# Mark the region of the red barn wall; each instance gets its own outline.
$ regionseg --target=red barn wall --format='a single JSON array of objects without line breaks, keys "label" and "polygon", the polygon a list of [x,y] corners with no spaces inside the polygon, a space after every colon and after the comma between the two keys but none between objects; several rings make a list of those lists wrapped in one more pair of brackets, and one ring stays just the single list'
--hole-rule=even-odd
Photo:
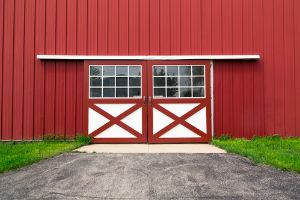
[{"label": "red barn wall", "polygon": [[263,58],[259,61],[222,61],[214,62],[214,129],[216,135],[227,134],[238,137],[251,137],[255,135],[266,135],[279,134],[283,136],[300,136],[300,1],[294,0],[97,0],[0,0],[0,140],[24,140],[39,139],[46,134],[73,138],[75,134],[82,132],[83,62],[65,61],[58,62],[36,60],[36,54],[121,55],[176,55],[239,54],[260,54]]}]

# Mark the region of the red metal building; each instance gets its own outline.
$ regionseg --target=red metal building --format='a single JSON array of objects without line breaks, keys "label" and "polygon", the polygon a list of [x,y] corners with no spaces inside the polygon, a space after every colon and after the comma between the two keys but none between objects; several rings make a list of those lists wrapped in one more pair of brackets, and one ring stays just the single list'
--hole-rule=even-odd
[{"label": "red metal building", "polygon": [[0,140],[35,140],[49,134],[73,139],[76,134],[89,134],[94,137],[94,142],[206,142],[211,140],[212,135],[228,134],[233,136],[250,138],[256,135],[300,136],[300,0],[295,0],[0,0]]}]

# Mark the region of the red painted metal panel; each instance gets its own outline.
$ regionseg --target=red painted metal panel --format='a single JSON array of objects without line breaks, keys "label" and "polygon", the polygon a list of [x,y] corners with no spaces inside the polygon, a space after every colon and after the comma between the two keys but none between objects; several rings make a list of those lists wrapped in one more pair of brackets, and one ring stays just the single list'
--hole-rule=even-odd
[{"label": "red painted metal panel", "polygon": [[0,0],[0,75],[1,79],[0,84],[0,139],[40,139],[42,135],[59,133],[71,137],[76,133],[82,132],[83,62],[62,62],[42,61],[35,59],[36,54],[48,54],[63,53],[70,54],[127,55],[228,54],[261,54],[262,60],[255,62],[215,62],[214,74],[215,92],[215,129],[218,135],[225,133],[241,137],[251,137],[255,135],[266,135],[279,134],[285,136],[299,135],[300,106],[296,103],[300,101],[299,76],[299,25],[299,2],[295,0],[231,0],[227,1],[217,0],[126,0],[122,1],[114,0],[83,0],[73,1],[69,0],[9,1]]},{"label": "red painted metal panel", "polygon": [[181,42],[180,37],[181,39],[180,32],[180,23],[181,17],[180,19],[181,3],[180,5],[181,1],[179,0],[172,0],[172,2],[170,5],[170,12],[171,16],[170,21],[170,30],[171,28],[170,35],[171,44],[170,50],[172,55],[180,55],[181,47]]},{"label": "red painted metal panel", "polygon": [[[245,64],[243,71],[244,85],[243,91],[244,101],[244,131],[244,137],[249,138],[251,138],[253,134],[253,99],[254,95],[253,86],[253,71],[252,62],[247,62],[243,63]],[[252,54],[253,52],[253,15],[252,17],[253,11],[253,2],[251,1],[243,1],[243,17],[242,15],[243,23],[243,53],[246,54]]]},{"label": "red painted metal panel", "polygon": [[[45,122],[44,134],[49,135],[55,135],[55,103],[56,75],[56,65],[55,61],[45,62],[45,117],[44,124]],[[56,1],[52,1],[46,0],[46,17],[45,48],[45,54],[56,54]]]},{"label": "red painted metal panel", "polygon": [[[4,12],[4,0],[0,0],[0,77],[2,77],[3,67],[3,48],[3,40],[4,28],[3,24]],[[2,95],[3,83],[1,78],[0,83],[0,141],[2,138]]]},{"label": "red painted metal panel", "polygon": [[98,54],[101,55],[107,55],[108,51],[108,29],[107,31],[108,25],[108,0],[101,0],[99,1],[98,2],[98,42]]},{"label": "red painted metal panel", "polygon": [[[44,130],[44,115],[45,117],[44,108],[44,100],[45,98],[44,93],[45,95],[44,86],[44,78],[45,66],[44,62],[39,60],[35,59],[34,84],[34,135],[33,139],[39,139],[43,136]],[[36,8],[35,19],[36,17],[35,26],[35,54],[44,54],[45,52],[45,5],[45,0],[41,0],[36,2]]]},{"label": "red painted metal panel", "polygon": [[23,126],[22,128],[23,122],[23,92],[25,88],[23,88],[23,66],[24,66],[23,62],[24,58],[23,59],[24,37],[24,22],[25,2],[21,0],[15,0],[15,20],[14,25],[15,23],[14,30],[14,51],[13,80],[13,114],[12,112],[13,117],[12,124],[13,124],[12,129],[12,140],[21,140],[22,138]]},{"label": "red painted metal panel", "polygon": [[109,34],[108,41],[108,53],[111,55],[118,55],[119,42],[118,38],[119,36],[119,32],[118,25],[119,27],[118,12],[119,12],[118,8],[119,4],[118,6],[119,1],[117,0],[109,0],[108,3],[108,36]]},{"label": "red painted metal panel", "polygon": [[300,55],[300,37],[298,37],[300,34],[300,11],[299,13],[300,7],[300,1],[295,0],[294,3],[294,32],[295,48],[294,55],[295,55],[294,59],[295,65],[295,86],[296,86],[295,90],[295,94],[296,110],[295,108],[296,116],[296,124],[295,122],[296,129],[296,133],[299,137],[300,129],[300,104],[299,106],[300,98]]},{"label": "red painted metal panel", "polygon": [[8,140],[12,139],[12,129],[13,111],[12,107],[13,97],[13,90],[12,86],[13,80],[13,74],[14,54],[13,56],[14,40],[13,36],[14,30],[14,8],[15,6],[14,1],[5,1],[4,6],[4,26],[3,49],[4,49],[3,54],[3,73],[2,78],[3,84],[2,109],[2,140]]},{"label": "red painted metal panel", "polygon": [[264,76],[265,100],[264,98],[265,119],[267,119],[265,122],[265,133],[268,135],[275,133],[275,108],[274,79],[274,51],[273,53],[274,47],[274,11],[273,9],[274,5],[273,0],[263,0],[264,14],[264,47],[265,51],[264,58],[264,66],[265,70],[264,72]]},{"label": "red painted metal panel", "polygon": [[83,55],[87,53],[87,11],[88,13],[87,6],[87,1],[83,0],[78,0],[78,4],[77,8],[78,10],[77,23],[77,54],[79,55]]},{"label": "red painted metal panel", "polygon": [[[253,112],[255,116],[254,119],[253,123],[254,135],[260,135],[264,134],[264,100],[263,102],[264,96],[264,87],[262,87],[264,84],[264,72],[263,59],[261,59],[261,60],[254,64],[253,66],[254,74],[253,73],[254,79],[254,108]],[[258,52],[263,58],[264,56],[263,45],[264,44],[263,35],[263,31],[262,31],[264,27],[262,22],[263,20],[263,0],[254,0],[253,3],[253,8],[256,12],[253,16],[253,52]]]},{"label": "red painted metal panel", "polygon": [[202,33],[201,26],[202,28],[201,19],[201,15],[202,15],[201,11],[202,7],[201,5],[201,1],[197,0],[191,0],[191,50],[192,54],[196,54],[201,55],[201,43]]},{"label": "red painted metal panel", "polygon": [[[284,37],[283,42],[284,40],[284,55],[285,59],[283,65],[285,66],[281,75],[284,82],[284,87],[281,88],[286,92],[280,94],[282,99],[284,97],[284,106],[282,105],[280,106],[284,107],[284,114],[282,114],[284,119],[283,129],[285,130],[285,136],[296,136],[296,126],[295,128],[296,120],[296,114],[295,109],[296,111],[295,90],[296,89],[295,82],[295,53],[294,55],[295,50],[294,43],[295,45],[294,30],[294,5],[293,0],[285,0],[283,5],[284,11],[284,28],[283,26],[284,34],[283,32]],[[283,68],[283,66],[278,66],[278,68]],[[299,68],[299,64],[297,67]],[[282,75],[285,74],[285,76]]]},{"label": "red painted metal panel", "polygon": [[[130,27],[129,20],[129,1],[127,0],[123,0],[125,1],[119,1],[119,7],[123,9],[120,9],[119,12],[119,54],[122,55],[128,55],[129,49],[128,43],[129,41],[129,25]],[[131,13],[131,10],[130,11]]]},{"label": "red painted metal panel", "polygon": [[35,66],[35,62],[34,64],[35,58],[34,44],[35,32],[35,0],[29,0],[25,2],[25,32],[24,39],[25,37],[24,44],[24,84],[24,105],[23,110],[24,108],[23,117],[23,139],[28,140],[33,139],[34,104],[34,83],[35,75],[34,77]]},{"label": "red painted metal panel", "polygon": [[[221,1],[219,0],[213,0],[211,1],[212,5],[212,14],[213,12],[212,19],[212,38],[211,47],[213,51],[217,54],[222,54],[222,28],[221,24],[222,22],[222,18]],[[215,130],[216,135],[221,135],[223,132],[223,122],[222,117],[223,113],[222,106],[223,99],[222,98],[222,76],[223,70],[220,70],[216,69],[214,72],[214,93],[216,97],[214,100],[214,107],[217,112],[216,112],[214,116],[215,126],[214,132]],[[217,61],[215,67],[218,68],[218,62]]]},{"label": "red painted metal panel", "polygon": [[150,4],[149,1],[151,0],[140,0],[140,54],[143,55],[149,55],[149,34],[149,11],[150,13],[149,4]]},{"label": "red painted metal panel", "polygon": [[170,53],[170,0],[163,0],[165,1],[160,1],[160,8],[159,12],[160,18],[160,41],[160,54],[165,55],[169,55]]},{"label": "red painted metal panel", "polygon": [[184,55],[190,55],[191,53],[191,4],[190,0],[181,0],[181,14],[180,12],[181,20],[181,54]]},{"label": "red painted metal panel", "polygon": [[212,9],[212,25],[211,23],[212,29],[212,33],[211,47],[215,55],[216,54],[222,54],[222,1],[220,0],[213,0],[211,1]]},{"label": "red painted metal panel", "polygon": [[159,0],[151,0],[150,3],[149,10],[150,8],[150,20],[149,24],[150,28],[149,32],[150,34],[150,50],[149,54],[152,55],[159,55],[160,51],[159,46],[160,46],[159,27],[160,27],[159,22],[159,12],[160,8],[159,4]]},{"label": "red painted metal panel", "polygon": [[[77,81],[76,77],[76,73],[77,67],[76,62],[67,62],[66,67],[66,105],[65,124],[65,137],[68,138],[74,138],[74,137],[76,133],[76,81]],[[67,53],[72,52],[72,48],[69,52]],[[73,50],[76,52],[76,49]],[[75,26],[77,25],[72,25]]]},{"label": "red painted metal panel", "polygon": [[202,17],[202,39],[202,43],[201,41],[202,47],[202,54],[204,55],[208,55],[212,54],[212,49],[211,45],[212,37],[212,26],[211,28],[212,20],[212,9],[211,0],[202,0],[202,11],[201,9]]},{"label": "red painted metal panel", "polygon": [[[77,83],[76,76],[76,71],[77,67],[76,62],[67,62],[66,65],[66,127],[65,135],[66,133],[66,138],[74,138],[76,131],[76,81]],[[67,36],[68,36],[66,40],[67,42],[66,46],[67,48],[67,54],[76,54],[76,42],[76,37],[77,23],[76,19],[77,15],[77,2],[72,0],[67,0]]]},{"label": "red painted metal panel", "polygon": [[97,44],[98,46],[97,37],[97,33],[98,29],[97,28],[97,0],[88,0],[88,22],[87,20],[88,28],[88,36],[87,34],[88,43],[87,41],[88,47],[88,52],[86,52],[90,55],[97,55]]},{"label": "red painted metal panel", "polygon": [[[78,0],[78,4],[77,9],[78,7],[77,28],[77,54],[81,55],[85,55],[87,52],[87,39],[86,41],[87,35],[87,1],[85,0]],[[83,129],[83,115],[82,117],[83,109],[83,62],[79,62],[77,63],[76,86],[77,89],[76,94],[76,133],[82,133]]]},{"label": "red painted metal panel", "polygon": [[[222,85],[222,97],[221,101],[222,105],[222,133],[227,134],[231,133],[233,128],[233,90],[232,86],[233,84],[233,79],[232,62],[223,62],[219,64],[222,66],[222,72],[223,70],[222,77],[223,82]],[[232,0],[228,0],[226,3],[222,4],[222,36],[223,54],[232,54],[233,48],[233,34],[232,30],[233,22],[232,18],[233,18],[232,12],[233,10]],[[217,95],[218,99],[220,95]]]},{"label": "red painted metal panel", "polygon": [[[140,53],[139,40],[140,42],[139,37],[140,37],[139,30],[140,23],[139,22],[139,0],[129,0],[129,14],[128,27],[129,33],[128,37],[129,53],[131,55],[137,55]],[[122,33],[120,30],[119,35],[123,34]]]},{"label": "red painted metal panel", "polygon": [[[66,101],[66,64],[63,60],[58,62],[56,62],[55,83],[55,135],[61,138],[64,138],[65,129]],[[56,54],[66,54],[66,25],[67,27],[66,20],[66,0],[57,0],[56,17],[57,18],[56,25]]]},{"label": "red painted metal panel", "polygon": [[274,76],[274,95],[275,107],[274,111],[275,125],[274,129],[275,133],[280,133],[285,134],[284,126],[285,124],[284,116],[284,112],[285,98],[282,92],[284,91],[285,84],[284,75],[285,71],[284,66],[285,59],[284,54],[284,17],[284,7],[283,0],[274,0],[274,21],[277,21],[274,24],[274,62],[273,66]]},{"label": "red painted metal panel", "polygon": [[78,4],[77,7],[78,11],[77,22],[77,54],[79,55],[83,55],[87,54],[87,11],[88,13],[87,6],[87,1],[83,0],[78,0]]},{"label": "red painted metal panel", "polygon": [[82,116],[83,110],[83,72],[83,62],[77,62],[76,81],[76,119],[76,133],[80,133],[79,134],[83,132],[83,114]]},{"label": "red painted metal panel", "polygon": [[[244,114],[243,91],[243,67],[244,67],[241,62],[233,62],[233,90],[233,120],[234,126],[232,131],[232,135],[235,136],[243,136],[244,128]],[[242,52],[243,50],[242,19],[243,14],[242,12],[243,8],[242,1],[238,0],[233,0],[233,39],[234,37],[233,44],[233,54],[236,54],[238,52]],[[218,97],[218,94],[214,94],[217,95]]]}]

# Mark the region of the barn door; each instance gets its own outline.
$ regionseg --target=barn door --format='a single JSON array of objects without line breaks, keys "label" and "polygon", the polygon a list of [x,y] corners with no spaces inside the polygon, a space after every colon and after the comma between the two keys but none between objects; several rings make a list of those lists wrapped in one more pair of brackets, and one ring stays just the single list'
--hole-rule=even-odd
[{"label": "barn door", "polygon": [[130,143],[147,142],[147,106],[145,97],[147,93],[146,80],[146,67],[143,62],[125,61],[85,61],[85,88],[85,96],[84,109],[84,130],[86,130],[88,135],[92,137],[94,143]]},{"label": "barn door", "polygon": [[206,142],[211,141],[211,125],[210,102],[210,79],[209,71],[210,67],[209,62],[199,61],[152,61],[148,63],[148,92],[148,96],[149,100],[148,105],[148,142],[153,143],[174,143],[197,142]]}]

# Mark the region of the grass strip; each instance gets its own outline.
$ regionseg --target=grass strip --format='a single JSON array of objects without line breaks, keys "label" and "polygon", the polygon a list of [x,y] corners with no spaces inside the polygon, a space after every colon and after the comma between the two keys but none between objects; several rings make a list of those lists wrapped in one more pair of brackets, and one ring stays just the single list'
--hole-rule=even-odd
[{"label": "grass strip", "polygon": [[88,144],[90,141],[88,137],[78,136],[75,141],[71,141],[51,139],[47,139],[42,141],[22,142],[0,142],[0,173],[19,168],[39,161],[43,159],[49,158],[65,152],[69,152],[81,146]]},{"label": "grass strip", "polygon": [[223,136],[220,138],[213,140],[213,144],[221,148],[226,150],[228,152],[238,154],[245,157],[249,158],[257,163],[261,163],[265,164],[270,165],[283,170],[292,171],[300,173],[300,138],[282,138],[278,136],[262,137],[255,137],[251,140],[241,139],[234,139],[227,136]]}]

